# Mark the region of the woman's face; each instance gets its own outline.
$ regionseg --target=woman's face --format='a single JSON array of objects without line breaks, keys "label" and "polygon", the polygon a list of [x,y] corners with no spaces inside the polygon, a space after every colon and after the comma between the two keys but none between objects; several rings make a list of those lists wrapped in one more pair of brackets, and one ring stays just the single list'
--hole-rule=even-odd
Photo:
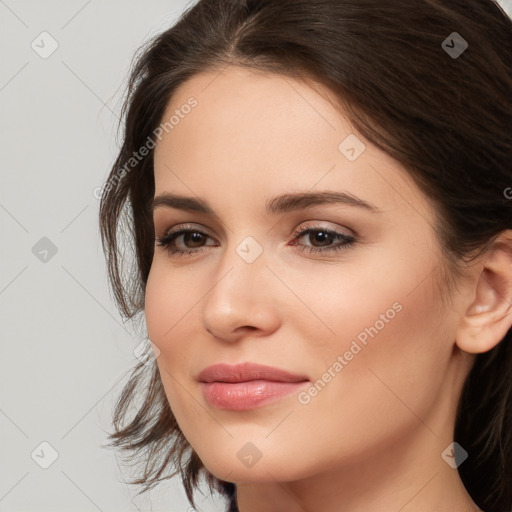
[{"label": "woman's face", "polygon": [[[155,235],[162,240],[169,230],[188,229],[190,233],[175,236],[167,247],[156,246],[147,286],[145,311],[149,336],[160,352],[157,361],[167,398],[184,435],[207,467],[216,477],[235,482],[292,481],[370,461],[375,465],[391,454],[424,458],[425,464],[445,464],[440,453],[450,442],[457,398],[465,375],[454,342],[457,323],[456,302],[449,310],[441,308],[437,281],[442,265],[430,203],[396,161],[356,134],[344,116],[326,99],[327,90],[275,75],[268,75],[230,66],[221,73],[199,74],[180,87],[170,104],[162,122],[175,116],[157,143],[154,157],[155,197],[171,194],[190,198],[183,209],[176,202],[160,201],[154,212]],[[295,375],[292,384],[277,373],[244,373],[228,368],[227,375],[210,374],[211,384],[200,383],[202,370],[221,363],[228,365],[251,363],[276,368]],[[192,202],[208,207],[200,211]]]}]

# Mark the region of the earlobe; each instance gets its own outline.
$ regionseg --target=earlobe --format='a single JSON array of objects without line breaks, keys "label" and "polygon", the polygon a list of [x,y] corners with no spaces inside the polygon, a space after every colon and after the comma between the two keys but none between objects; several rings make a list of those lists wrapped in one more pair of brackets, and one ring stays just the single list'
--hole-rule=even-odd
[{"label": "earlobe", "polygon": [[490,350],[500,343],[512,325],[512,240],[509,233],[508,237],[502,236],[497,239],[490,250],[486,255],[481,272],[478,277],[474,298],[461,319],[456,333],[456,344],[462,350],[469,353],[482,353]]}]

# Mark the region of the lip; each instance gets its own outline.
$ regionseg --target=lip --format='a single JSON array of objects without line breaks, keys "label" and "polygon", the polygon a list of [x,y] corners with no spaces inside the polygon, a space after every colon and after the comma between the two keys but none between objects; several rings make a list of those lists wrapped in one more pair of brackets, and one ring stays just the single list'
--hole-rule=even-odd
[{"label": "lip", "polygon": [[252,363],[245,363],[234,365],[221,363],[205,368],[197,377],[205,398],[209,404],[217,408],[236,411],[249,410],[267,404],[298,390],[310,381],[307,376],[292,373],[278,368]]}]

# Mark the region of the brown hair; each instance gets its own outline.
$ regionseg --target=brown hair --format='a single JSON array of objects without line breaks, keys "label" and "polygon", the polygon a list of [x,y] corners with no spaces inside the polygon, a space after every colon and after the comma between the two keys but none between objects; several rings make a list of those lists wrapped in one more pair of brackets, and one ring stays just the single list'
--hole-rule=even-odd
[{"label": "brown hair", "polygon": [[[512,227],[512,207],[504,192],[512,183],[512,21],[496,3],[490,0],[261,0],[201,0],[187,9],[173,26],[141,47],[134,61],[122,110],[124,129],[122,145],[102,193],[100,208],[100,228],[112,289],[122,316],[132,320],[143,311],[145,289],[154,251],[154,228],[149,205],[154,195],[153,150],[139,160],[131,157],[151,139],[176,88],[196,74],[234,64],[299,79],[311,78],[327,86],[345,108],[355,128],[372,143],[402,163],[435,207],[437,218],[435,226],[447,265],[446,277],[452,279],[463,274],[461,263],[486,250],[501,231]],[[494,349],[477,356],[462,393],[455,428],[455,439],[470,456],[457,470],[474,501],[487,512],[510,512],[512,505],[512,330]],[[112,445],[147,460],[141,477],[131,483],[144,484],[144,492],[162,480],[180,472],[190,503],[200,476],[230,499],[230,510],[236,510],[234,484],[221,481],[208,472],[179,429],[166,398],[157,366],[140,363],[134,370],[115,407]],[[456,31],[469,45],[461,55],[449,54]],[[120,234],[124,234],[136,258],[134,262],[121,251]],[[129,407],[142,395],[143,401],[134,417],[127,421]],[[164,475],[165,468],[174,465],[175,471]],[[133,266],[126,270],[123,263],[131,261]]]}]

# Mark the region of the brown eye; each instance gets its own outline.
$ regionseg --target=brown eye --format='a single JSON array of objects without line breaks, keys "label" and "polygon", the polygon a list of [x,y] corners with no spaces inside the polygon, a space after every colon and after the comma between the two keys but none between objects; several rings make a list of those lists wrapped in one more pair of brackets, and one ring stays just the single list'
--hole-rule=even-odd
[{"label": "brown eye", "polygon": [[355,237],[334,231],[320,226],[316,227],[311,227],[302,230],[300,226],[294,235],[294,239],[299,240],[303,238],[313,245],[295,244],[301,252],[308,249],[310,253],[317,252],[327,252],[338,251],[352,246],[356,241]]},{"label": "brown eye", "polygon": [[[210,236],[196,229],[187,229],[182,227],[182,228],[168,232],[161,238],[156,238],[157,245],[166,249],[171,255],[176,254],[192,254],[198,252],[203,249],[207,240]],[[177,246],[176,241],[181,239],[181,243]]]}]

